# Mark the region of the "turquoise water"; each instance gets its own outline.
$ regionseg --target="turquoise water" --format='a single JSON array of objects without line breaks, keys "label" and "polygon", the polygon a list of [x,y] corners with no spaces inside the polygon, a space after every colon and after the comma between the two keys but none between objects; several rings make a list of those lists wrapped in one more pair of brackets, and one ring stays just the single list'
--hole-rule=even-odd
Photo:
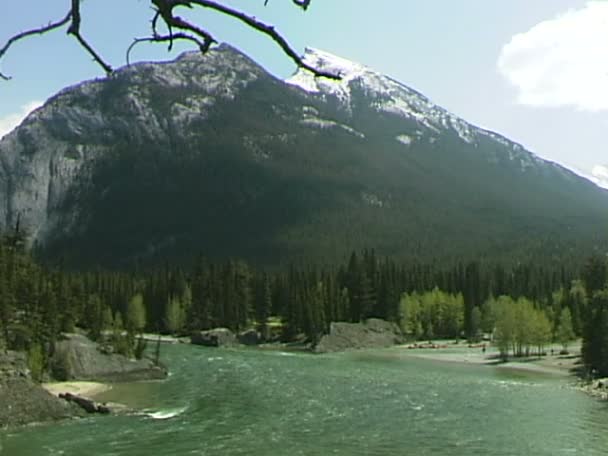
[{"label": "turquoise water", "polygon": [[24,429],[0,435],[0,456],[59,455],[368,455],[605,455],[608,447],[608,406],[572,389],[566,378],[510,372],[492,367],[437,362],[414,358],[401,349],[392,349],[318,356],[273,351],[213,349],[184,345],[164,347],[163,354],[173,373],[167,381],[118,386],[106,395],[106,399],[118,400],[145,410],[147,415],[98,417]]}]

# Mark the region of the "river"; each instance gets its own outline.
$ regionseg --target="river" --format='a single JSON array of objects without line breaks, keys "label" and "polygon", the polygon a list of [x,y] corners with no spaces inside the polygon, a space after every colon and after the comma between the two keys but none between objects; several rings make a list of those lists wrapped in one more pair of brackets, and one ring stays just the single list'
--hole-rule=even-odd
[{"label": "river", "polygon": [[105,394],[105,400],[120,401],[144,411],[141,416],[101,416],[49,425],[31,427],[0,434],[0,456],[59,455],[70,456],[231,455],[485,455],[604,455],[608,446],[608,406],[573,389],[565,377],[511,371],[487,366],[440,362],[411,357],[403,348],[324,355],[314,355],[250,349],[212,349],[186,345],[163,346],[163,355],[172,372],[167,381],[120,385]]}]

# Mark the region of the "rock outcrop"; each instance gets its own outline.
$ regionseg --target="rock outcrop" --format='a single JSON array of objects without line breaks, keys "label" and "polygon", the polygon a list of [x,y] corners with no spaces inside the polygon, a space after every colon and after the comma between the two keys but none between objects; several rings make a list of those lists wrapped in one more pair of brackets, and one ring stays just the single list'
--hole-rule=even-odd
[{"label": "rock outcrop", "polygon": [[27,365],[26,356],[24,352],[8,351],[6,352],[0,352],[0,379],[15,378],[21,377],[22,378],[30,378],[30,371]]},{"label": "rock outcrop", "polygon": [[64,340],[57,342],[54,354],[50,362],[65,377],[60,380],[89,380],[114,382],[159,379],[165,378],[167,374],[166,370],[157,366],[149,359],[134,360],[118,354],[105,354],[100,351],[98,345],[83,335],[75,334],[68,334]]},{"label": "rock outcrop", "polygon": [[222,347],[233,346],[237,344],[237,340],[233,332],[226,328],[217,328],[209,330],[196,332],[191,335],[191,344],[213,347]]},{"label": "rock outcrop", "polygon": [[395,323],[391,323],[380,319],[369,319],[364,322],[358,323],[334,322],[330,324],[330,329],[329,334],[323,336],[312,350],[316,353],[322,353],[333,352],[356,349],[389,347],[404,341],[403,335],[400,329]]},{"label": "rock outcrop", "polygon": [[254,329],[249,329],[238,334],[238,342],[243,345],[259,345],[262,341],[262,337],[260,333]]},{"label": "rock outcrop", "polygon": [[30,373],[27,366],[25,354],[17,352],[0,353],[0,428],[12,427],[26,424],[53,421],[83,415],[83,410],[76,406],[58,398],[50,394],[30,379]]}]

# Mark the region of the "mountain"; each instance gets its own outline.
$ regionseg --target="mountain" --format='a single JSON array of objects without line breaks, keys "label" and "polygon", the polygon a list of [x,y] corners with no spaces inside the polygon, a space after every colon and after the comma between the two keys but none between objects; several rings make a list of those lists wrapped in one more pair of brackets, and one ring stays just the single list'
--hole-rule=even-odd
[{"label": "mountain", "polygon": [[277,79],[252,60],[224,44],[203,55],[187,52],[171,62],[136,64],[122,68],[109,77],[86,82],[61,90],[0,141],[0,227],[6,229],[20,222],[43,254],[75,264],[125,265],[130,263],[190,258],[199,252],[212,257],[242,257],[265,265],[305,259],[324,262],[343,258],[353,249],[372,246],[379,253],[404,258],[442,259],[484,257],[507,259],[539,258],[564,259],[606,248],[608,235],[608,192],[556,164],[544,160],[498,134],[474,126],[438,106],[417,91],[371,69],[318,50],[306,50],[305,60],[317,67],[341,73],[341,81],[316,78],[302,69],[287,81]]}]

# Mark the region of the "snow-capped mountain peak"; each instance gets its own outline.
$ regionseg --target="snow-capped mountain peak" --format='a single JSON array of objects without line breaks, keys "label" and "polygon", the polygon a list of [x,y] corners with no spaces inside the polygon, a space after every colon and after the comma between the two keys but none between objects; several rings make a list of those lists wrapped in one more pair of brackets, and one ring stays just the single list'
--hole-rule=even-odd
[{"label": "snow-capped mountain peak", "polygon": [[310,93],[336,97],[344,108],[350,112],[352,108],[352,94],[355,87],[366,95],[370,101],[371,107],[380,112],[396,115],[417,121],[420,125],[436,133],[445,128],[450,128],[456,131],[463,141],[470,143],[474,142],[471,126],[466,122],[430,101],[427,97],[403,84],[366,66],[334,55],[328,52],[311,48],[307,48],[304,55],[304,62],[313,67],[339,75],[342,79],[336,80],[315,76],[312,72],[301,68],[290,78],[286,82]]},{"label": "snow-capped mountain peak", "polygon": [[[398,81],[367,66],[332,54],[326,51],[312,48],[306,48],[303,59],[306,64],[317,69],[339,75],[342,79],[336,80],[316,76],[308,70],[301,68],[285,82],[304,90],[313,96],[336,99],[348,115],[353,113],[353,101],[355,94],[363,95],[366,100],[365,104],[379,113],[393,115],[415,122],[419,127],[418,140],[424,136],[431,144],[444,132],[448,131],[456,135],[465,143],[478,147],[483,138],[488,139],[505,147],[508,152],[509,159],[520,163],[522,171],[544,161],[520,145],[493,132],[474,126],[460,117],[437,105],[419,92]],[[489,161],[496,157],[488,156]]]},{"label": "snow-capped mountain peak", "polygon": [[311,72],[305,69],[301,68],[290,78],[285,82],[299,87],[308,92],[315,93],[328,93],[334,95],[342,102],[347,104],[350,100],[350,94],[349,83],[354,80],[361,77],[367,73],[374,73],[368,67],[334,55],[328,52],[308,47],[306,47],[303,59],[304,63],[314,68],[340,76],[341,79],[335,80],[327,78],[317,77]]}]

